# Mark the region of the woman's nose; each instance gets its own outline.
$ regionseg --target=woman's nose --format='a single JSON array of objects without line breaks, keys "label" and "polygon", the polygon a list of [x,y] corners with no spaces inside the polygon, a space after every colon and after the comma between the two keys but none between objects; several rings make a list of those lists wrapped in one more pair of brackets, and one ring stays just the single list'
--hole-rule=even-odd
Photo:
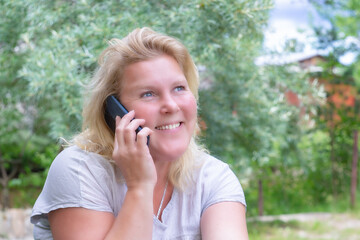
[{"label": "woman's nose", "polygon": [[180,110],[179,106],[176,100],[173,96],[169,95],[167,97],[166,95],[162,101],[161,112],[161,113],[165,113],[164,114],[176,112]]}]

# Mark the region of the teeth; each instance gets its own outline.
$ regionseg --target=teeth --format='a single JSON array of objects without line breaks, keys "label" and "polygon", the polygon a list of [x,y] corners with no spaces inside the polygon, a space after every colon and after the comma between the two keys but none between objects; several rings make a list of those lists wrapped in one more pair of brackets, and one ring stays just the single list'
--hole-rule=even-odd
[{"label": "teeth", "polygon": [[180,123],[175,123],[177,124],[166,125],[158,127],[156,127],[156,129],[161,130],[170,130],[176,128],[180,126]]}]

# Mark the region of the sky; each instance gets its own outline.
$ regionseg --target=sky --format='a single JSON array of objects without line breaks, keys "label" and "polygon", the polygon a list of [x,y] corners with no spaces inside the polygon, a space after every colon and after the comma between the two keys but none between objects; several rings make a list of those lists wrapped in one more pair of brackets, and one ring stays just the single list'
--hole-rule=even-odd
[{"label": "sky", "polygon": [[[310,51],[311,49],[310,45],[311,40],[309,37],[312,32],[310,24],[310,15],[315,16],[316,12],[311,5],[307,0],[275,0],[275,5],[273,10],[271,10],[270,15],[268,30],[265,34],[265,46],[272,50],[281,50],[281,48],[284,44],[287,39],[295,38],[300,41],[305,43],[305,51]],[[316,21],[318,21],[320,17],[316,17]],[[306,43],[310,43],[307,46]]]},{"label": "sky", "polygon": [[[296,39],[303,44],[303,48],[301,52],[289,54],[287,53],[280,55],[276,54],[276,57],[270,54],[266,54],[256,59],[256,64],[260,65],[267,64],[282,64],[292,62],[296,62],[302,59],[316,55],[317,51],[311,45],[312,40],[311,36],[313,31],[312,30],[310,22],[310,16],[317,16],[315,10],[307,0],[274,0],[275,6],[270,12],[268,24],[268,27],[264,34],[265,38],[264,45],[265,49],[278,53],[282,53],[287,39]],[[316,21],[320,21],[318,16]]]},{"label": "sky", "polygon": [[[267,49],[280,52],[283,48],[287,39],[295,39],[304,44],[304,50],[291,56],[287,56],[288,60],[290,61],[307,57],[314,55],[318,53],[322,54],[326,54],[326,51],[320,52],[316,50],[312,47],[312,42],[314,38],[312,38],[313,32],[311,26],[311,22],[318,24],[324,25],[325,28],[328,25],[317,13],[313,6],[306,0],[274,0],[275,5],[273,10],[270,11],[270,15],[268,29],[265,33],[265,41],[264,45]],[[354,53],[348,53],[339,59],[342,64],[346,65],[351,64],[356,56]],[[360,43],[356,40],[359,45]]]}]

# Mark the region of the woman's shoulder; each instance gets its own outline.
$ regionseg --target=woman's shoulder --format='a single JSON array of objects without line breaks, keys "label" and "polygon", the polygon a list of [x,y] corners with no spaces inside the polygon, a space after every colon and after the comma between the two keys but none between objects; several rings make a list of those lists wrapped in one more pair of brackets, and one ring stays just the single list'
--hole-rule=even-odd
[{"label": "woman's shoulder", "polygon": [[110,161],[106,159],[100,155],[96,153],[90,152],[82,149],[77,146],[68,146],[58,154],[52,163],[50,167],[48,176],[49,180],[54,179],[77,179],[81,178],[86,179],[94,177],[97,179],[106,178],[116,175],[115,174],[114,168]]},{"label": "woman's shoulder", "polygon": [[204,171],[213,171],[225,169],[229,169],[229,165],[216,157],[212,155],[211,155],[207,152],[203,151],[199,151],[196,156],[196,160],[197,164],[201,166],[201,170]]},{"label": "woman's shoulder", "polygon": [[237,177],[234,172],[231,168],[230,165],[209,154],[205,152],[203,152],[198,155],[198,159],[202,162],[200,169],[199,169],[197,178],[198,182],[202,183],[202,187],[207,186],[213,189],[217,187],[220,188],[231,186],[241,186]]},{"label": "woman's shoulder", "polygon": [[42,191],[34,206],[32,216],[32,221],[36,222],[51,211],[61,208],[76,207],[82,207],[95,210],[113,212],[111,203],[112,197],[112,190],[116,184],[114,170],[110,162],[98,154],[86,151],[76,146],[70,146],[61,151],[54,160],[51,165]]},{"label": "woman's shoulder", "polygon": [[112,167],[112,165],[109,160],[105,159],[104,157],[99,154],[93,152],[87,151],[75,145],[74,145],[67,147],[59,153],[56,157],[53,162],[53,164],[58,164],[61,166],[68,166],[74,164],[81,164],[88,165],[103,166],[101,167],[107,168]]},{"label": "woman's shoulder", "polygon": [[208,207],[216,203],[226,201],[232,201],[239,202],[246,205],[244,194],[240,183],[237,177],[233,171],[230,167],[230,165],[211,155],[205,152],[202,152],[197,155],[197,161],[201,163],[200,167],[197,172],[196,179],[195,178],[196,184],[193,191],[197,193],[201,193],[202,211],[203,211]]},{"label": "woman's shoulder", "polygon": [[66,146],[61,152],[60,151],[56,158],[67,159],[87,160],[88,159],[96,159],[102,161],[108,161],[102,156],[94,152],[88,151],[79,147],[76,145]]}]

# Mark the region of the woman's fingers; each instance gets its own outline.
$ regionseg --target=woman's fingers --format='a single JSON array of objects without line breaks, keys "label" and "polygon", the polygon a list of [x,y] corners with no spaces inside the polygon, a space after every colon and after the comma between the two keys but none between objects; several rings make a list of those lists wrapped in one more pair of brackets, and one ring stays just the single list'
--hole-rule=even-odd
[{"label": "woman's fingers", "polygon": [[137,128],[142,125],[146,122],[145,121],[144,119],[133,119],[124,129],[124,140],[126,144],[135,144],[137,138],[136,133]]},{"label": "woman's fingers", "polygon": [[116,138],[120,141],[117,142],[123,144],[124,138],[123,138],[125,134],[124,131],[124,130],[129,124],[134,117],[135,116],[135,112],[134,111],[130,111],[130,112],[123,116],[123,118],[121,118],[118,116],[116,117],[116,121],[115,138]]},{"label": "woman's fingers", "polygon": [[131,147],[132,144],[135,144],[137,138],[136,133],[137,128],[145,123],[145,119],[134,119],[135,113],[134,111],[130,111],[130,112],[123,117],[124,118],[117,117],[116,120],[116,131],[115,137],[117,140],[117,144],[125,145],[129,145]]},{"label": "woman's fingers", "polygon": [[139,131],[136,137],[137,139],[137,143],[138,147],[142,147],[146,146],[147,147],[150,140],[150,135],[151,135],[153,131],[150,129],[146,127],[145,127],[140,131]]}]

